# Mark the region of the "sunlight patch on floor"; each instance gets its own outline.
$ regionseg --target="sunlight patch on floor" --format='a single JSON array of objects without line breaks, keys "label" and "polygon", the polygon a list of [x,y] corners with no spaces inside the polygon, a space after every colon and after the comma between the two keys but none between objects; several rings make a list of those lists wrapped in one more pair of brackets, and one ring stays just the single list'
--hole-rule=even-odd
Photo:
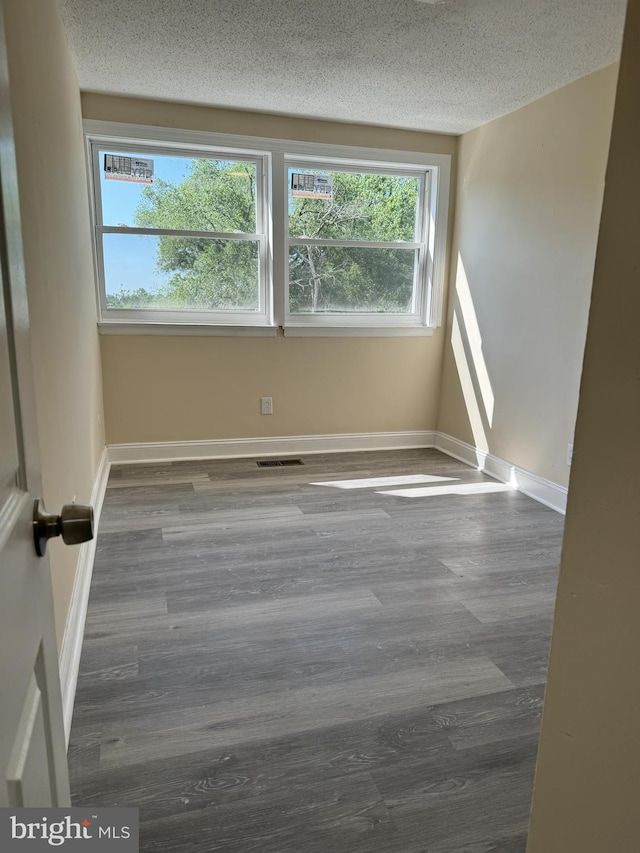
[{"label": "sunlight patch on floor", "polygon": [[380,494],[414,498],[417,497],[428,497],[446,495],[470,495],[497,492],[513,491],[513,487],[507,484],[496,482],[488,482],[486,483],[473,483],[437,486],[412,489],[405,489],[377,492]]},{"label": "sunlight patch on floor", "polygon": [[406,475],[333,481],[319,482],[310,483],[310,485],[324,486],[345,489],[352,489],[377,488],[389,486],[439,482],[456,480],[459,478],[446,477],[431,475],[416,474],[418,475]]}]

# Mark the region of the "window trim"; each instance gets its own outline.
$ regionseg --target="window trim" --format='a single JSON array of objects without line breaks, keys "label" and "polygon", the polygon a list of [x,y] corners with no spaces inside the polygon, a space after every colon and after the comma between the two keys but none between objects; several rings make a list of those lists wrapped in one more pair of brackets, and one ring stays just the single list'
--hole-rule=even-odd
[{"label": "window trim", "polygon": [[[92,120],[84,120],[84,128],[89,176],[89,199],[91,216],[100,331],[114,333],[126,326],[141,326],[148,323],[149,334],[168,334],[180,323],[184,334],[250,334],[253,327],[261,335],[265,328],[283,327],[290,334],[334,335],[367,334],[367,328],[375,335],[430,334],[443,323],[451,166],[451,155],[309,142]],[[252,314],[248,323],[235,312],[230,312],[219,322],[211,323],[204,312],[197,312],[197,318],[187,320],[184,312],[154,312],[161,317],[148,317],[140,309],[122,318],[104,315],[101,302],[101,265],[97,250],[95,176],[91,156],[91,145],[98,141],[103,147],[138,148],[145,151],[155,148],[161,153],[187,154],[211,156],[221,153],[263,157],[265,261],[270,283],[265,292],[265,314],[259,319]],[[389,315],[365,314],[363,323],[354,323],[354,317],[346,315],[325,315],[323,324],[313,315],[311,324],[298,322],[306,315],[292,315],[287,319],[285,284],[287,273],[286,241],[288,237],[287,192],[287,162],[304,160],[375,169],[430,172],[424,210],[428,213],[426,254],[428,265],[423,311],[417,322],[414,315]]]},{"label": "window trim", "polygon": [[285,154],[285,175],[287,183],[286,193],[288,199],[288,173],[291,168],[304,167],[356,173],[413,177],[419,180],[419,189],[416,222],[414,237],[419,236],[423,239],[410,242],[324,239],[290,237],[289,232],[288,214],[285,237],[285,252],[287,259],[291,245],[344,246],[348,247],[401,249],[418,251],[417,266],[414,276],[413,311],[404,313],[347,312],[343,313],[290,313],[289,308],[289,267],[285,264],[285,316],[284,327],[308,328],[325,327],[341,328],[370,327],[423,327],[427,325],[426,320],[427,297],[431,270],[428,246],[428,232],[430,225],[427,203],[431,173],[428,167],[419,168],[408,165],[403,168],[394,163],[376,163],[333,158],[295,157]]},{"label": "window trim", "polygon": [[[99,317],[102,325],[136,323],[163,324],[197,326],[272,326],[273,308],[272,304],[271,265],[269,261],[269,231],[270,211],[265,192],[268,170],[268,153],[261,151],[232,150],[219,146],[179,147],[161,140],[148,144],[140,144],[129,139],[97,136],[88,139],[88,154],[92,180],[94,253]],[[184,158],[186,153],[200,159],[230,159],[254,163],[256,167],[256,233],[221,232],[105,225],[102,220],[102,200],[100,151],[105,149],[118,150],[144,155],[171,156]],[[208,311],[152,309],[118,309],[107,307],[103,240],[105,234],[119,234],[149,236],[173,236],[228,240],[258,243],[259,302],[257,311],[228,310],[224,311]]]}]

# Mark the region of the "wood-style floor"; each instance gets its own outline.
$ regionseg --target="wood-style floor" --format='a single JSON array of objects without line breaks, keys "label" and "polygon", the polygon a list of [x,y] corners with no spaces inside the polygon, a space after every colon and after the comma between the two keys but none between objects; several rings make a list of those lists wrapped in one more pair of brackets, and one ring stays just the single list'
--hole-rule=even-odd
[{"label": "wood-style floor", "polygon": [[[140,807],[142,851],[259,853],[524,853],[563,522],[561,516],[517,492],[496,489],[495,481],[431,449],[302,457],[304,466],[259,469],[253,459],[113,467],[102,517],[69,753],[74,805]],[[404,476],[410,481],[345,489],[316,483]],[[489,490],[450,495],[445,487],[484,483]],[[454,479],[420,483],[416,474]]]}]

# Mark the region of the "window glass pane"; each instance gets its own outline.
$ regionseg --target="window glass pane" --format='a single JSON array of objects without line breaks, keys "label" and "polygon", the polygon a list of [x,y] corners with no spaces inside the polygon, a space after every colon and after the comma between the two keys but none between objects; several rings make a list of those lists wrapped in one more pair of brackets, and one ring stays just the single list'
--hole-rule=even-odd
[{"label": "window glass pane", "polygon": [[292,245],[289,252],[289,313],[336,313],[355,312],[378,313],[412,313],[414,280],[418,254],[417,250],[400,249],[358,248]]},{"label": "window glass pane", "polygon": [[417,240],[416,233],[417,208],[420,182],[418,178],[377,174],[364,174],[293,167],[289,169],[288,194],[289,236],[294,237],[352,240],[391,241],[413,242]]},{"label": "window glass pane", "polygon": [[[204,231],[256,233],[256,164],[251,162],[233,162],[229,160],[200,159],[152,154],[139,154],[100,150],[99,162],[103,225]],[[146,161],[152,161],[151,169],[143,168]]]},{"label": "window glass pane", "polygon": [[104,234],[103,240],[106,300],[108,308],[129,309],[201,310],[223,311],[228,310],[259,311],[259,241],[231,240],[216,240],[197,238],[119,234]]}]

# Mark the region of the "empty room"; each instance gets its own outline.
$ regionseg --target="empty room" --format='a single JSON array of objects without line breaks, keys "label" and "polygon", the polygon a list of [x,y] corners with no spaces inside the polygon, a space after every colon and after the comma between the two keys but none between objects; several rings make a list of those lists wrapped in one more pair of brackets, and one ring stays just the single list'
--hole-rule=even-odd
[{"label": "empty room", "polygon": [[3,322],[0,373],[3,392],[0,539],[3,578],[0,725],[3,769],[0,839],[10,850],[29,808],[76,820],[83,839],[128,809],[124,838],[144,851],[246,853],[631,853],[637,849],[637,690],[632,675],[637,627],[638,396],[636,210],[640,1],[528,3],[505,0],[326,1],[2,0],[1,128]]}]

